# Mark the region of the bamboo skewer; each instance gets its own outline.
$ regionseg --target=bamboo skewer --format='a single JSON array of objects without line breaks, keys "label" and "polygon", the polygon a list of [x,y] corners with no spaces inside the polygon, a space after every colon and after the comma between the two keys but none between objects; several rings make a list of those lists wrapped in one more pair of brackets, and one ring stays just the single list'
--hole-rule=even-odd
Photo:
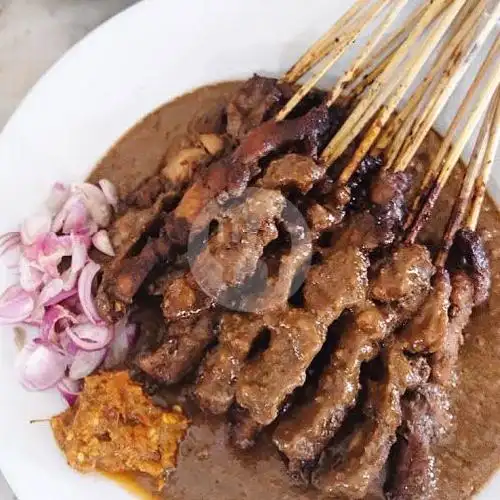
[{"label": "bamboo skewer", "polygon": [[[347,147],[375,115],[388,97],[406,76],[400,70],[398,76],[394,74],[406,58],[410,49],[417,41],[435,16],[437,12],[447,0],[437,0],[431,4],[415,27],[392,58],[386,69],[374,82],[360,101],[342,127],[324,151],[321,158],[327,166],[340,157]],[[433,31],[433,35],[429,41],[436,44],[440,40],[462,6],[466,0],[455,0],[438,24],[439,29]]]},{"label": "bamboo skewer", "polygon": [[[500,4],[497,4],[494,11],[488,21],[467,51],[464,54],[457,46],[458,57],[453,57],[439,84],[427,110],[416,123],[415,128],[415,132],[412,136],[408,137],[403,147],[401,158],[398,162],[398,170],[405,170],[425,137],[469,68],[476,55],[484,45],[500,16]],[[463,31],[469,34],[464,41],[466,46],[471,44],[474,39],[474,27],[480,19],[483,10],[480,6],[486,2],[479,2],[477,8],[473,14],[464,25]]]},{"label": "bamboo skewer", "polygon": [[[275,120],[280,121],[284,120],[310,90],[314,88],[317,84],[328,72],[331,68],[345,52],[347,48],[356,42],[362,30],[379,15],[381,11],[387,4],[389,0],[380,0],[368,10],[365,16],[354,25],[350,31],[340,34],[337,39],[338,40],[336,48],[326,57],[326,61],[322,68],[316,73],[303,85],[300,88],[276,116]],[[384,30],[378,36],[379,38],[384,35],[389,26],[383,23]],[[391,10],[388,17],[392,23],[396,16],[393,15],[393,11]],[[373,47],[368,43],[366,58]],[[407,0],[399,0],[399,2],[406,4]],[[401,9],[395,12],[397,15]]]},{"label": "bamboo skewer", "polygon": [[[372,57],[373,63],[359,70],[359,74],[362,75],[359,82],[354,82],[354,86],[348,90],[348,94],[353,98],[357,98],[365,91],[368,86],[372,84],[379,75],[384,71],[394,55],[404,41],[404,37],[412,28],[427,8],[427,4],[423,4],[407,19],[402,27],[386,41],[383,45]],[[443,8],[436,13],[436,19],[448,5],[453,1],[449,0],[443,6]]]},{"label": "bamboo skewer", "polygon": [[346,85],[356,76],[364,63],[372,53],[374,49],[379,43],[399,14],[409,1],[407,0],[398,0],[390,7],[388,14],[376,31],[372,35],[361,53],[350,68],[337,82],[334,87],[330,92],[329,98],[327,102],[327,106],[333,105],[341,94]]},{"label": "bamboo skewer", "polygon": [[[362,141],[348,165],[343,170],[338,180],[339,185],[345,185],[349,180],[358,167],[360,163],[372,147],[394,111],[395,111],[399,103],[420,72],[428,58],[439,42],[465,2],[465,0],[457,0],[443,16],[441,20],[435,24],[423,43],[423,48],[410,58],[401,70],[403,77],[397,85],[387,104],[382,103],[378,103],[377,99],[372,103],[371,107],[367,110],[366,115],[370,115],[373,107],[383,105],[381,109],[369,130]],[[324,161],[328,164],[339,156],[337,151],[333,156],[327,152],[322,157]],[[346,141],[346,148],[350,143],[360,131],[356,125],[353,137]]]},{"label": "bamboo skewer", "polygon": [[431,186],[439,172],[439,170],[452,144],[453,138],[455,133],[461,124],[467,113],[470,105],[474,98],[476,92],[480,86],[484,77],[490,69],[500,49],[500,38],[498,35],[496,40],[489,52],[460,106],[450,126],[439,151],[424,178],[418,195],[414,200],[408,217],[404,226],[405,231],[409,229],[413,222],[424,199],[427,195]]},{"label": "bamboo skewer", "polygon": [[499,92],[497,91],[496,95],[491,104],[478,136],[469,166],[464,177],[459,195],[452,209],[444,235],[442,247],[440,249],[436,258],[436,266],[443,268],[445,264],[456,233],[462,224],[476,180],[476,178],[486,163],[486,155],[485,155],[490,138],[490,131],[497,111],[500,105]]},{"label": "bamboo skewer", "polygon": [[[477,126],[500,82],[500,66],[497,66],[496,70],[486,83],[480,94],[479,98],[470,115],[463,129],[459,135],[456,141],[451,147],[447,157],[439,174],[428,195],[427,200],[412,223],[411,228],[406,239],[407,242],[413,243],[419,230],[422,225],[426,221],[432,210],[436,200],[447,181],[453,169],[457,163],[462,152]],[[447,146],[444,142],[442,148]]]},{"label": "bamboo skewer", "polygon": [[494,119],[490,130],[489,139],[484,157],[482,170],[475,183],[470,212],[469,212],[466,223],[466,227],[472,230],[476,230],[481,209],[486,193],[486,186],[488,182],[498,149],[500,138],[500,91],[497,91],[497,101]]},{"label": "bamboo skewer", "polygon": [[[450,58],[452,62],[466,52],[466,48],[472,43],[476,26],[479,22],[486,0],[480,0],[473,10],[463,9],[457,18],[451,34],[449,43],[445,44],[429,72],[411,97],[400,115],[393,121],[392,126],[379,141],[379,149],[388,149],[385,153],[385,168],[390,169],[394,164],[398,156],[405,147],[412,146],[411,151],[404,157],[404,161],[398,162],[398,170],[404,172],[429,130],[419,130],[423,117],[429,115],[428,110],[436,106],[434,98],[430,96],[430,101],[426,105],[425,96],[430,93],[431,87],[434,97],[443,88],[442,82],[454,74],[454,64],[449,64]],[[439,104],[439,113],[434,112],[427,120],[431,127],[445,103],[444,98]],[[456,75],[454,90],[468,67],[467,67],[461,75]],[[415,134],[418,129],[421,135]],[[440,74],[444,71],[444,75]]]},{"label": "bamboo skewer", "polygon": [[282,82],[295,83],[314,66],[322,60],[333,48],[337,42],[335,38],[344,31],[349,24],[362,10],[367,4],[366,0],[357,0],[353,6],[339,18],[335,24],[301,56],[299,60],[286,72],[280,80]]}]

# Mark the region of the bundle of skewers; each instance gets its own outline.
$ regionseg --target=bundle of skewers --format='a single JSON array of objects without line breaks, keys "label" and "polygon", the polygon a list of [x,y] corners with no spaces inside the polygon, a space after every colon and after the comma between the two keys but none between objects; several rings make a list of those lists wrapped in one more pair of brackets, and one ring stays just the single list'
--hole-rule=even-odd
[{"label": "bundle of skewers", "polygon": [[[134,362],[134,373],[151,388],[185,382],[193,385],[193,397],[205,412],[231,415],[233,443],[240,448],[250,448],[262,432],[270,432],[292,475],[335,497],[362,498],[380,481],[390,498],[424,498],[436,485],[431,447],[447,432],[449,409],[447,392],[454,379],[464,330],[474,308],[487,300],[491,280],[488,259],[477,225],[500,136],[500,38],[497,34],[436,155],[420,178],[415,167],[419,150],[448,101],[490,39],[500,16],[500,3],[485,17],[486,0],[433,0],[420,4],[397,31],[389,31],[409,0],[361,0],[355,5],[278,80],[255,76],[243,84],[226,108],[227,126],[222,134],[202,134],[127,199],[128,211],[115,222],[117,256],[105,268],[97,302],[102,315],[114,321],[146,297],[161,297],[162,337],[151,346],[146,324]],[[476,144],[441,241],[430,248],[418,240],[444,187],[479,127]],[[371,25],[371,36],[350,66],[328,91],[318,90],[318,83]],[[292,221],[286,214],[287,200],[292,200],[304,217]],[[192,240],[202,239],[193,258],[185,257]],[[303,286],[290,297],[297,276],[303,276]],[[395,465],[383,480],[390,454]],[[334,348],[330,339],[333,331],[339,337]]]}]

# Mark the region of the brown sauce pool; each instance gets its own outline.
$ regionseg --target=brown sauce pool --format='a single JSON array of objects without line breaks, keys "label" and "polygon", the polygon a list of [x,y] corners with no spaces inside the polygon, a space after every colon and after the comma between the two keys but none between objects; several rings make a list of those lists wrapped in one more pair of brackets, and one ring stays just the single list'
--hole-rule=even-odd
[{"label": "brown sauce pool", "polygon": [[[446,441],[436,448],[439,479],[436,500],[455,500],[469,498],[479,491],[500,465],[500,217],[494,202],[488,197],[484,205],[479,226],[490,254],[493,280],[490,300],[486,305],[476,309],[465,333],[465,343],[461,351],[458,373],[458,382],[451,392],[455,425],[454,431]],[[164,495],[168,500],[234,500],[239,499],[294,500],[322,498],[317,491],[304,491],[291,485],[283,463],[276,449],[264,435],[255,449],[245,453],[234,450],[228,442],[227,424],[225,419],[214,419],[194,413],[190,430],[180,449],[177,468],[168,479]],[[90,176],[91,182],[104,177],[117,184],[121,197],[135,189],[144,180],[159,170],[165,157],[175,153],[183,145],[186,135],[198,132],[217,131],[221,125],[219,121],[220,111],[239,82],[228,82],[201,88],[183,96],[153,112],[126,134],[108,153]],[[438,241],[458,190],[463,173],[457,168],[439,200],[422,239]],[[416,168],[422,171],[436,153],[442,139],[432,132],[417,155]]]}]

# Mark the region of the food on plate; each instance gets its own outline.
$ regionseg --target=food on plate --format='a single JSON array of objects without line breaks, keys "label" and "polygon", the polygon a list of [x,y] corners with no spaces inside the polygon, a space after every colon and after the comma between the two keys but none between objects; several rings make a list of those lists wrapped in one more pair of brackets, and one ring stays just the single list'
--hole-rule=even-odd
[{"label": "food on plate", "polygon": [[71,466],[81,472],[101,471],[106,472],[139,472],[149,475],[157,481],[158,487],[162,487],[166,471],[175,467],[178,446],[188,428],[188,421],[179,407],[173,411],[167,411],[155,406],[143,392],[139,385],[131,381],[127,371],[121,371],[89,376],[85,380],[84,387],[75,405],[50,420],[55,438]]},{"label": "food on plate", "polygon": [[[360,1],[280,79],[254,75],[246,81],[206,86],[161,107],[124,136],[98,165],[86,183],[69,188],[57,184],[51,199],[62,197],[61,207],[3,239],[6,250],[19,244],[36,285],[25,278],[2,298],[16,309],[4,318],[42,325],[40,335],[22,351],[20,365],[26,387],[38,390],[58,385],[73,406],[51,421],[56,438],[71,465],[79,470],[134,471],[149,474],[162,484],[168,470],[167,499],[252,498],[444,499],[471,496],[499,466],[500,426],[492,416],[498,408],[497,326],[500,298],[495,282],[500,262],[495,252],[500,216],[484,193],[500,138],[500,40],[497,36],[443,140],[432,131],[433,124],[495,26],[495,16],[483,20],[484,0],[440,0],[423,4],[408,17],[400,31],[382,39],[407,2]],[[322,76],[376,18],[379,24],[347,70],[328,91],[315,88]],[[69,241],[47,269],[35,241]],[[460,165],[460,156],[479,125],[476,146],[468,166]],[[45,299],[45,287],[58,279],[68,293]],[[298,82],[321,62],[324,69]],[[74,202],[81,192],[92,202]]]}]

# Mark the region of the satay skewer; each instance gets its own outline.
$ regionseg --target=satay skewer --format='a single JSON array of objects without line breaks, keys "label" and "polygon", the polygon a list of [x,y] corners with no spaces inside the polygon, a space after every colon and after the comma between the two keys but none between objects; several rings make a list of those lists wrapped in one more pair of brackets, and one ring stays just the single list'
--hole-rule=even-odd
[{"label": "satay skewer", "polygon": [[341,16],[334,25],[303,54],[299,59],[283,76],[279,81],[289,83],[295,83],[313,67],[326,57],[341,40],[337,41],[337,37],[347,29],[352,21],[356,18],[367,4],[366,0],[357,0],[352,7]]},{"label": "satay skewer", "polygon": [[496,40],[489,52],[460,106],[449,128],[442,145],[431,166],[424,177],[419,193],[412,203],[411,209],[404,228],[406,230],[411,226],[417,213],[422,201],[427,195],[432,183],[434,182],[439,172],[441,166],[452,144],[455,134],[466,116],[484,77],[489,71],[500,51],[500,38],[498,35]]},{"label": "satay skewer", "polygon": [[[439,42],[465,2],[458,0],[435,25],[425,40],[421,49],[408,59],[401,71],[403,77],[399,79],[397,86],[387,103],[379,102],[380,97],[376,98],[366,112],[366,116],[371,114],[373,109],[379,107],[381,108],[375,119],[349,163],[343,170],[338,180],[339,186],[346,185],[361,162],[370,150],[406,92],[410,87],[432,52]],[[336,159],[343,151],[335,146],[338,136],[342,134],[343,127],[322,154],[322,160],[327,164]],[[344,142],[339,143],[346,148],[352,141],[354,136]],[[354,126],[356,136],[361,130],[359,125]],[[420,29],[415,29],[417,34]],[[381,92],[380,96],[385,93]],[[348,120],[353,116],[355,111]]]},{"label": "satay skewer", "polygon": [[[444,45],[432,68],[412,95],[401,112],[397,113],[394,118],[378,140],[377,149],[385,149],[385,168],[391,169],[403,146],[409,144],[418,147],[427,133],[428,129],[423,130],[422,136],[414,139],[422,117],[430,115],[429,110],[434,110],[428,120],[433,123],[455,89],[465,72],[469,68],[469,64],[463,64],[463,70],[459,72],[459,62],[464,60],[467,49],[472,42],[476,29],[487,1],[480,0],[475,8],[470,10],[463,8],[450,34],[450,41]],[[452,90],[443,95],[438,106],[433,101],[434,97],[430,97],[429,94],[440,96],[440,89],[446,88],[448,81]],[[410,161],[398,163],[398,171],[404,171]],[[405,160],[411,159],[417,150],[412,148]]]},{"label": "satay skewer", "polygon": [[[363,29],[378,16],[381,11],[387,4],[387,0],[374,4],[365,17],[349,31],[338,35],[338,48],[330,53],[326,58],[326,62],[321,69],[317,72],[301,87],[276,116],[275,120],[280,121],[285,119],[301,101],[317,84],[327,73],[343,54],[348,47],[356,42],[357,38]],[[334,90],[338,97],[344,83],[350,81],[359,66],[363,63],[394,21],[408,0],[397,0],[396,5],[391,8],[386,18],[370,39],[359,58],[337,83]],[[335,102],[333,91],[326,105],[330,106]]]},{"label": "satay skewer", "polygon": [[419,139],[425,137],[469,68],[476,55],[484,45],[500,17],[500,4],[497,4],[494,11],[476,38],[474,40],[474,18],[480,19],[482,11],[481,2],[479,2],[476,10],[476,14],[470,18],[471,23],[466,22],[463,29],[468,35],[465,41],[467,46],[472,43],[465,53],[461,52],[457,47],[457,52],[452,59],[431,99],[431,101],[426,111],[415,124],[415,131],[411,136],[406,139],[398,168],[402,170],[406,168],[417,151]]},{"label": "satay skewer", "polygon": [[[498,128],[500,124],[496,122],[496,130],[491,130],[495,125],[494,121],[500,119],[500,94],[498,90],[491,104],[478,136],[469,166],[464,177],[459,195],[454,205],[446,227],[442,245],[436,257],[436,265],[443,268],[445,264],[456,233],[461,226],[463,222],[471,196],[476,185],[477,194],[471,204],[470,214],[465,226],[474,231],[477,219],[484,196],[483,186],[487,183],[489,175],[488,166],[492,164],[498,145]],[[486,156],[489,149],[489,158]]]},{"label": "satay skewer", "polygon": [[[401,46],[394,55],[386,69],[367,90],[340,130],[334,137],[323,152],[321,158],[324,163],[329,165],[339,158],[349,145],[375,116],[391,94],[399,95],[408,83],[409,79],[408,74],[401,70],[401,66],[407,58],[411,50],[434,19],[437,13],[442,7],[446,0],[437,0],[430,5]],[[428,36],[426,45],[422,48],[422,52],[416,56],[419,62],[425,53],[427,58],[429,54],[429,45],[435,47],[453,21],[464,4],[466,0],[455,0],[451,6],[446,10],[437,24],[432,30],[432,34]],[[409,72],[416,78],[418,71],[412,68],[407,68]],[[346,174],[342,180],[350,177]]]}]

